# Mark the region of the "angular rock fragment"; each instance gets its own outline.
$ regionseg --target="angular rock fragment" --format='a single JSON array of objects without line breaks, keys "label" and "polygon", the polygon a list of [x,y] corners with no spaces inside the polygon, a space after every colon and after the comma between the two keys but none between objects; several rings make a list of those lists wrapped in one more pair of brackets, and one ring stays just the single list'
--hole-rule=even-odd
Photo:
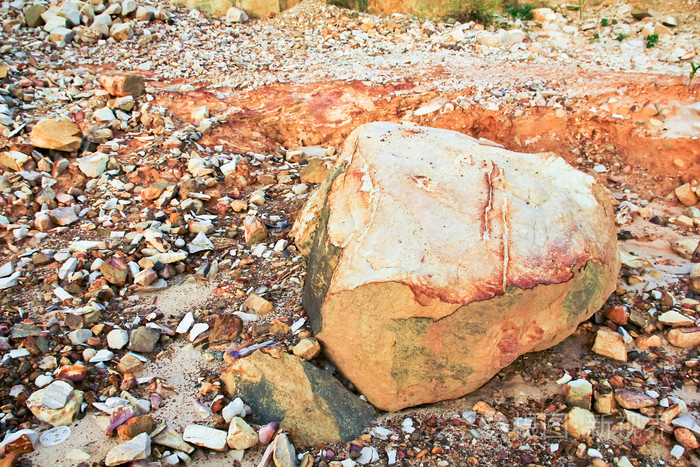
[{"label": "angular rock fragment", "polygon": [[225,451],[227,444],[227,432],[204,426],[191,424],[185,427],[183,435],[183,440],[186,442],[191,443],[197,446],[204,447],[217,451]]},{"label": "angular rock fragment", "polygon": [[567,413],[563,426],[569,433],[576,438],[584,438],[590,436],[593,432],[595,428],[595,417],[590,411],[577,407],[575,407]]},{"label": "angular rock fragment", "polygon": [[83,399],[83,391],[74,390],[71,396],[63,406],[59,408],[53,409],[44,405],[43,398],[47,388],[43,388],[33,393],[27,400],[26,405],[38,419],[53,426],[63,426],[71,424],[80,409]]},{"label": "angular rock fragment", "polygon": [[686,328],[676,328],[669,330],[666,336],[669,343],[677,347],[686,348],[691,348],[700,346],[700,327],[690,327]]},{"label": "angular rock fragment", "polygon": [[[311,252],[302,303],[326,354],[374,405],[387,411],[460,396],[475,389],[523,353],[543,349],[560,342],[602,305],[615,286],[619,264],[613,212],[604,188],[587,175],[577,171],[552,154],[519,154],[481,144],[462,134],[436,129],[376,123],[359,127],[348,137],[337,163],[298,216],[293,233],[299,250]],[[393,234],[398,224],[404,233],[399,243]]]},{"label": "angular rock fragment", "polygon": [[251,245],[265,241],[268,236],[267,228],[261,220],[256,217],[251,216],[247,216],[244,221],[244,234],[246,243]]},{"label": "angular rock fragment", "polygon": [[33,146],[46,149],[50,149],[69,152],[75,151],[80,148],[82,141],[82,133],[79,127],[75,123],[50,119],[43,119],[33,129],[30,138],[30,142]]},{"label": "angular rock fragment", "polygon": [[104,463],[108,466],[114,466],[148,458],[151,453],[151,439],[147,433],[141,433],[136,437],[113,448],[108,452]]},{"label": "angular rock fragment", "polygon": [[627,353],[624,341],[621,335],[607,328],[601,328],[597,332],[592,350],[593,352],[621,361],[627,361]]},{"label": "angular rock fragment", "polygon": [[160,337],[161,331],[147,326],[141,326],[131,332],[129,340],[128,349],[140,353],[150,353],[154,351]]},{"label": "angular rock fragment", "polygon": [[258,444],[258,435],[241,417],[234,417],[230,423],[227,436],[227,444],[231,449],[244,450],[252,447]]},{"label": "angular rock fragment", "polygon": [[130,96],[135,98],[141,96],[145,91],[145,80],[141,75],[131,74],[105,74],[98,77],[98,80],[105,90],[112,96],[121,97]]},{"label": "angular rock fragment", "polygon": [[259,296],[255,294],[251,294],[244,303],[244,306],[248,309],[259,315],[265,315],[272,311],[273,307],[272,303]]},{"label": "angular rock fragment", "polygon": [[296,444],[306,446],[322,443],[345,442],[355,439],[371,421],[374,415],[373,408],[351,393],[329,374],[299,358],[281,351],[273,357],[258,350],[247,357],[236,360],[222,374],[222,378],[230,395],[244,400],[252,409],[251,420],[256,423],[278,422]]},{"label": "angular rock fragment", "polygon": [[125,285],[129,272],[129,268],[126,262],[120,256],[112,256],[112,257],[104,261],[100,267],[100,271],[108,282],[115,285]]}]

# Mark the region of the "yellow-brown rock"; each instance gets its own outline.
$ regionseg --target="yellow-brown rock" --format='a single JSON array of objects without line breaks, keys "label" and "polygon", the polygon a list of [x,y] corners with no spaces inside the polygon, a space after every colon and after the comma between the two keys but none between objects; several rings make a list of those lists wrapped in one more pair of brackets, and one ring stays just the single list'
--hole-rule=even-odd
[{"label": "yellow-brown rock", "polygon": [[[374,411],[371,406],[350,392],[328,373],[297,357],[285,352],[273,352],[269,355],[259,350],[247,357],[233,360],[231,366],[222,373],[221,378],[229,395],[243,399],[252,409],[250,420],[260,425],[278,421],[282,430],[287,431],[294,444],[300,447],[324,443],[348,442],[357,438],[373,419]],[[231,361],[227,354],[224,360]]]},{"label": "yellow-brown rock", "polygon": [[476,389],[523,353],[545,349],[561,341],[602,305],[615,286],[619,265],[613,212],[606,190],[589,176],[574,169],[553,154],[520,154],[485,145],[452,131],[375,122],[358,128],[348,137],[338,161],[298,217],[293,233],[300,251],[310,253],[303,303],[313,328],[327,355],[375,406],[386,411],[458,397]]},{"label": "yellow-brown rock", "polygon": [[30,136],[30,143],[34,146],[39,148],[70,152],[78,150],[82,142],[82,133],[79,127],[75,123],[50,119],[43,119],[35,125]]}]

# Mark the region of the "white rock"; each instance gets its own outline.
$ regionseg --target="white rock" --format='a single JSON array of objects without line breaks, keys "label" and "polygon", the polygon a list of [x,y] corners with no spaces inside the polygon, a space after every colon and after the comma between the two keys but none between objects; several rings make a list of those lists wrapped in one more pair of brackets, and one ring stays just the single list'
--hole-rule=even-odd
[{"label": "white rock", "polygon": [[176,329],[177,334],[183,334],[188,332],[190,328],[194,323],[195,320],[192,312],[188,312],[183,318]]},{"label": "white rock", "polygon": [[[109,160],[109,156],[106,154],[100,152],[79,158],[78,162],[80,170],[87,176],[93,178],[101,176],[106,170]],[[111,113],[111,110],[107,109],[110,113]]]},{"label": "white rock", "polygon": [[110,122],[116,118],[112,110],[108,107],[103,107],[94,111],[93,115],[96,120],[102,122]]},{"label": "white rock", "polygon": [[209,329],[209,325],[206,323],[196,323],[192,328],[189,334],[189,340],[193,342],[198,336]]},{"label": "white rock", "polygon": [[15,272],[15,264],[12,262],[8,262],[0,266],[0,278],[8,277],[9,276]]},{"label": "white rock", "polygon": [[245,414],[245,410],[244,403],[241,398],[236,398],[222,409],[221,415],[228,424],[235,416],[242,416]]},{"label": "white rock", "polygon": [[231,7],[226,11],[225,21],[228,23],[241,23],[245,22],[249,20],[247,13],[243,9],[236,7]]},{"label": "white rock", "polygon": [[90,337],[94,337],[92,331],[88,329],[76,329],[78,330],[71,331],[68,336],[70,340],[73,345],[81,345],[85,344]]},{"label": "white rock", "polygon": [[42,388],[51,383],[54,379],[53,377],[49,375],[41,374],[36,378],[34,382],[36,387]]},{"label": "white rock", "polygon": [[141,433],[132,439],[121,444],[111,449],[106,456],[105,463],[108,466],[113,466],[148,458],[151,453],[151,439],[147,433]]},{"label": "white rock", "polygon": [[100,349],[93,357],[89,359],[89,363],[95,363],[111,361],[114,357],[114,353],[107,349]]},{"label": "white rock", "polygon": [[199,232],[195,238],[187,245],[188,251],[190,253],[197,253],[203,251],[210,251],[215,249],[214,245],[207,237],[203,232]]},{"label": "white rock", "polygon": [[50,409],[59,409],[64,407],[72,397],[74,393],[74,389],[71,385],[64,381],[54,381],[46,387],[41,399],[41,403],[46,407]]},{"label": "white rock", "polygon": [[185,427],[183,435],[183,440],[186,442],[191,443],[197,446],[204,447],[217,451],[225,451],[227,448],[227,432],[211,428],[204,426],[191,424]]}]

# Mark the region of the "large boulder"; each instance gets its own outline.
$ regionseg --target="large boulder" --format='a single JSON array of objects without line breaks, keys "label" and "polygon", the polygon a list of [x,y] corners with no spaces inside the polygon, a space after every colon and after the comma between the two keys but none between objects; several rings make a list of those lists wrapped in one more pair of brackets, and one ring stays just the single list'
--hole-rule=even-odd
[{"label": "large boulder", "polygon": [[350,135],[335,166],[299,214],[293,234],[301,251],[310,256],[302,303],[328,357],[378,409],[390,410],[459,397],[478,388],[523,353],[545,349],[560,342],[601,306],[615,288],[619,267],[613,211],[608,192],[592,177],[572,168],[562,159],[551,154],[521,154],[493,147],[452,131],[384,123],[363,124]]}]

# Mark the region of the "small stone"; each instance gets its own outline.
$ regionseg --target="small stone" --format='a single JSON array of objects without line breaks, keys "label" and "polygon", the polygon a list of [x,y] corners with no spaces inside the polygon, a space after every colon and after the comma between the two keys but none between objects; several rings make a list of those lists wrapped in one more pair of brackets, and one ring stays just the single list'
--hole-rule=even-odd
[{"label": "small stone", "polygon": [[128,40],[132,38],[134,34],[133,28],[131,22],[125,23],[119,23],[113,24],[110,30],[110,37],[119,42]]},{"label": "small stone", "polygon": [[66,226],[78,221],[79,219],[72,207],[60,207],[62,208],[57,208],[50,211],[51,220],[55,223],[61,226]]},{"label": "small stone", "polygon": [[192,254],[197,253],[203,251],[210,251],[215,249],[214,245],[207,237],[204,232],[199,232],[195,238],[187,245],[188,252]]},{"label": "small stone", "polygon": [[626,409],[639,409],[654,406],[657,404],[657,400],[644,393],[626,389],[619,389],[615,391],[615,399],[620,406]]},{"label": "small stone", "polygon": [[103,107],[94,111],[93,117],[99,122],[107,123],[110,122],[116,118],[112,110],[108,107]]},{"label": "small stone", "polygon": [[62,43],[67,44],[71,42],[76,35],[76,33],[71,29],[64,27],[55,27],[50,33],[50,37],[53,42],[58,43]]},{"label": "small stone", "polygon": [[108,466],[114,466],[148,458],[151,454],[151,439],[147,433],[142,433],[132,439],[121,444],[113,448],[108,452],[104,463]]},{"label": "small stone", "polygon": [[566,386],[567,390],[566,399],[568,404],[589,410],[590,411],[593,394],[593,388],[591,383],[584,379],[580,379],[571,381]]},{"label": "small stone", "polygon": [[31,157],[21,152],[17,151],[9,151],[0,153],[0,165],[14,171],[21,171],[26,170],[29,166],[34,164],[34,163]]},{"label": "small stone", "polygon": [[259,315],[265,315],[272,311],[273,307],[272,303],[255,294],[251,294],[244,303],[244,306],[248,309]]},{"label": "small stone", "polygon": [[592,435],[595,428],[595,417],[591,412],[585,409],[577,407],[573,407],[567,414],[563,425],[567,432],[576,438],[585,438]]},{"label": "small stone", "polygon": [[607,328],[600,328],[597,332],[592,351],[601,355],[606,356],[621,361],[627,361],[627,353],[624,341],[621,335]]},{"label": "small stone", "polygon": [[276,467],[296,467],[297,463],[296,455],[294,447],[289,440],[285,433],[279,433],[276,437],[274,443],[273,461]]},{"label": "small stone", "polygon": [[76,329],[78,330],[71,331],[68,336],[70,340],[73,345],[82,345],[86,343],[89,338],[93,336],[92,330],[86,329]]},{"label": "small stone", "polygon": [[307,338],[300,340],[301,341],[292,348],[294,355],[298,356],[306,360],[311,360],[319,354],[321,350],[319,342],[314,338]]},{"label": "small stone", "polygon": [[128,265],[120,256],[112,256],[112,257],[104,261],[100,267],[100,271],[109,283],[120,286],[125,284],[129,271]]},{"label": "small stone", "polygon": [[89,359],[89,363],[95,363],[106,362],[111,361],[114,357],[114,353],[107,349],[99,349],[93,357]]},{"label": "small stone", "polygon": [[686,428],[682,427],[674,429],[674,436],[677,442],[682,446],[687,449],[692,450],[700,448],[700,444],[695,436],[692,431]]},{"label": "small stone", "polygon": [[235,399],[222,409],[221,414],[226,422],[231,422],[232,419],[237,416],[242,416],[245,411],[243,400],[237,397]]},{"label": "small stone", "polygon": [[123,356],[117,366],[118,371],[123,374],[136,374],[143,370],[143,363],[140,359],[135,356],[128,353]]},{"label": "small stone", "polygon": [[226,11],[225,21],[228,23],[243,23],[249,20],[249,17],[243,9],[236,7],[231,7]]},{"label": "small stone", "polygon": [[623,409],[623,413],[627,421],[634,427],[641,430],[645,428],[649,422],[649,418],[639,413],[635,412],[625,409]]},{"label": "small stone", "polygon": [[615,400],[612,392],[600,393],[596,391],[594,394],[595,396],[595,400],[594,407],[597,412],[601,414],[611,414],[616,412]]},{"label": "small stone", "polygon": [[74,395],[74,388],[69,384],[64,381],[54,381],[44,389],[44,392],[41,398],[41,403],[46,407],[50,409],[62,409]]},{"label": "small stone", "polygon": [[51,219],[50,215],[44,212],[40,212],[35,215],[35,219],[34,224],[37,229],[42,232],[45,232],[53,228],[53,223]]},{"label": "small stone", "polygon": [[75,123],[50,119],[45,119],[36,124],[31,133],[30,142],[34,147],[70,152],[78,150],[82,142],[82,133],[79,127]]},{"label": "small stone", "polygon": [[133,417],[128,420],[122,425],[117,428],[117,434],[122,441],[130,440],[143,433],[147,434],[153,431],[155,426],[153,418],[150,414],[141,416]]},{"label": "small stone", "polygon": [[204,426],[191,424],[185,427],[183,435],[183,440],[186,442],[191,443],[197,446],[204,447],[217,451],[225,451],[227,444],[227,432],[211,428]]},{"label": "small stone", "polygon": [[693,206],[697,201],[697,197],[690,184],[686,182],[686,184],[676,188],[674,192],[675,192],[676,196],[681,203],[686,206]]},{"label": "small stone", "polygon": [[171,428],[167,427],[161,430],[156,429],[157,433],[153,438],[153,442],[157,444],[190,454],[194,451],[194,447],[184,442],[180,434]]},{"label": "small stone", "polygon": [[155,17],[155,12],[152,7],[138,6],[136,10],[135,17],[138,21],[152,21]]},{"label": "small stone", "polygon": [[249,426],[242,418],[234,416],[230,423],[227,436],[227,443],[230,449],[243,450],[253,447],[258,444],[258,436],[254,429]]},{"label": "small stone", "polygon": [[649,350],[653,347],[660,347],[663,345],[663,341],[658,335],[652,334],[645,334],[637,337],[635,340],[636,347],[640,350]]},{"label": "small stone", "polygon": [[130,338],[128,348],[134,352],[145,353],[150,353],[154,351],[160,337],[161,331],[158,329],[151,328],[146,326],[142,326],[130,332]]},{"label": "small stone", "polygon": [[43,397],[48,387],[34,392],[29,398],[26,403],[27,406],[38,419],[53,426],[63,426],[71,424],[80,409],[83,399],[83,391],[74,391],[72,396],[63,407],[56,409],[51,409],[45,406],[42,402]]},{"label": "small stone", "polygon": [[248,203],[244,200],[235,200],[233,201],[232,201],[230,206],[234,212],[242,212],[247,210],[248,208]]},{"label": "small stone", "polygon": [[107,343],[110,349],[121,349],[126,346],[129,341],[129,335],[127,330],[121,329],[114,329],[107,334]]},{"label": "small stone", "polygon": [[206,323],[198,323],[194,325],[190,331],[189,335],[189,339],[192,343],[193,342],[197,339],[198,336],[205,332],[209,329],[209,325]]},{"label": "small stone", "polygon": [[95,178],[98,177],[104,173],[107,167],[109,160],[109,155],[99,152],[94,154],[88,155],[78,159],[79,168],[85,175],[91,178]]},{"label": "small stone", "polygon": [[142,76],[134,74],[107,74],[99,76],[98,80],[103,87],[110,95],[119,97],[130,96],[135,98],[140,96],[145,93],[145,81]]},{"label": "small stone", "polygon": [[241,333],[242,327],[242,321],[238,316],[229,314],[218,315],[213,325],[208,339],[210,345],[232,342]]},{"label": "small stone", "polygon": [[41,16],[47,9],[44,5],[35,4],[28,7],[24,11],[24,16],[25,24],[29,27],[34,28],[42,25],[45,22]]},{"label": "small stone", "polygon": [[156,272],[151,268],[147,268],[137,273],[134,277],[134,283],[141,286],[146,287],[155,281],[158,277]]},{"label": "small stone", "polygon": [[694,326],[695,320],[685,315],[674,310],[671,310],[662,314],[658,317],[658,321],[663,324],[668,326],[677,327]]},{"label": "small stone", "polygon": [[700,345],[700,327],[694,327],[690,328],[674,328],[667,332],[667,339],[673,346],[684,348],[692,348]]},{"label": "small stone", "polygon": [[247,216],[244,221],[243,227],[244,225],[245,240],[247,244],[251,245],[265,241],[267,239],[268,235],[267,229],[264,223],[256,217],[252,216]]},{"label": "small stone", "polygon": [[15,264],[12,262],[7,262],[1,266],[0,267],[0,278],[8,277],[8,276],[12,275],[15,271]]}]

